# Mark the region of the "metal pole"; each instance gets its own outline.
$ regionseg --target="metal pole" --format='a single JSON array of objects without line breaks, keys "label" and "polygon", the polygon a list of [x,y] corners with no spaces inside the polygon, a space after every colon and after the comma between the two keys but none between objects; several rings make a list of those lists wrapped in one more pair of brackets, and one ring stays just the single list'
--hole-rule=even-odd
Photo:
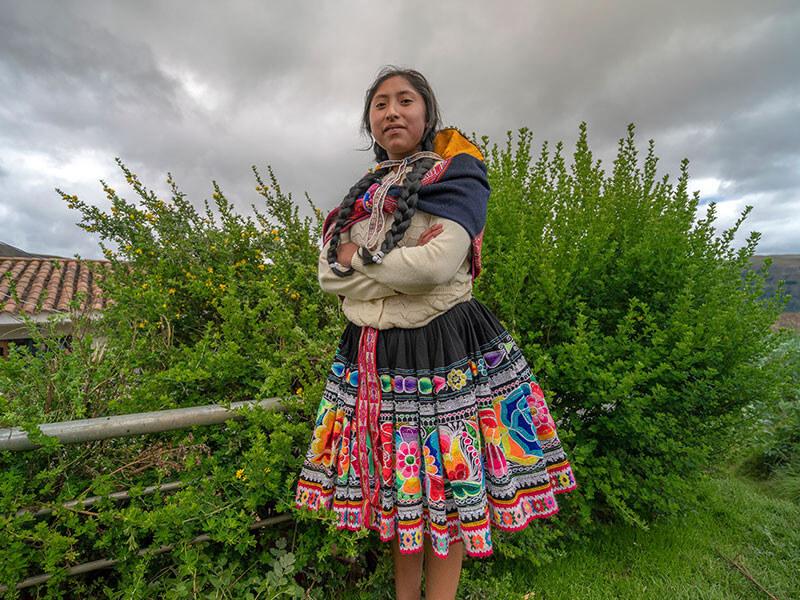
[{"label": "metal pole", "polygon": [[[37,426],[44,435],[58,438],[62,444],[72,444],[126,436],[155,433],[205,425],[219,424],[229,419],[238,419],[242,416],[235,411],[240,408],[259,406],[269,410],[279,410],[281,406],[279,397],[256,401],[251,400],[231,403],[229,408],[222,405],[210,405],[104,417],[44,424]],[[28,434],[20,428],[0,429],[0,450],[17,451],[34,449],[39,446],[28,438]]]},{"label": "metal pole", "polygon": [[[59,505],[67,509],[74,508],[81,509],[92,505],[105,498],[122,501],[130,498],[130,494],[129,490],[110,493],[106,496],[92,496],[84,499],[72,500]],[[151,495],[157,492],[168,492],[180,489],[188,484],[182,481],[178,481],[145,487],[137,496]],[[20,509],[16,514],[17,518],[29,513],[36,517],[46,516],[52,513],[54,509],[53,507],[45,507],[37,510],[34,508]]]},{"label": "metal pole", "polygon": [[[71,567],[66,570],[66,575],[71,576],[86,573],[115,566],[121,560],[117,559],[100,559]],[[250,526],[250,530],[254,530],[284,522],[292,519],[291,515],[285,514],[257,521]],[[42,574],[25,579],[15,585],[16,589],[22,589],[43,583],[52,578],[53,574]],[[169,552],[175,548],[174,543],[155,548],[139,549],[137,556],[154,556]],[[192,539],[188,544],[194,544],[211,540],[209,534],[202,534]],[[0,584],[0,593],[4,593],[8,590],[8,586]]]}]

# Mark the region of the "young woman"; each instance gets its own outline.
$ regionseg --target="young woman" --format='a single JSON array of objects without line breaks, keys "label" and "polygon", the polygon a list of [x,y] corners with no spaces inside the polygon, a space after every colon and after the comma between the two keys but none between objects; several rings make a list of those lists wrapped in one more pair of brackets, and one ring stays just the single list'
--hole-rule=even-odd
[{"label": "young woman", "polygon": [[425,550],[426,599],[455,598],[463,556],[486,557],[492,553],[491,526],[507,531],[520,530],[537,518],[553,516],[559,509],[554,495],[575,489],[575,480],[541,391],[516,343],[495,316],[472,296],[472,282],[481,269],[480,254],[489,190],[481,151],[455,129],[440,129],[439,107],[427,80],[417,71],[385,67],[367,91],[361,127],[371,136],[378,166],[360,179],[325,220],[318,281],[324,290],[342,297],[342,310],[349,321],[339,343],[317,415],[316,426],[297,487],[297,507],[335,510],[341,529],[372,529],[393,545],[397,598],[419,598]]}]

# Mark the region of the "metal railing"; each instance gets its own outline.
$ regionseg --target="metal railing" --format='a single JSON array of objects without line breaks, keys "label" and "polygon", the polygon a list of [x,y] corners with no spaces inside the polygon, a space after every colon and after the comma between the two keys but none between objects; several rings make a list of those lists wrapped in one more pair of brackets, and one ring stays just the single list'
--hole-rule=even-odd
[{"label": "metal railing", "polygon": [[[119,559],[100,559],[70,567],[65,571],[68,576],[83,574],[112,567],[119,563]],[[291,515],[280,515],[257,521],[250,526],[250,530],[254,530],[288,521],[292,519]],[[22,589],[44,583],[53,577],[53,574],[43,574],[30,577],[16,584],[16,589]],[[154,548],[141,549],[137,552],[137,556],[154,556],[170,552],[175,548],[174,543]],[[190,545],[211,540],[209,534],[201,534],[187,543]],[[7,586],[0,584],[0,594],[9,590]]]},{"label": "metal railing", "polygon": [[[271,410],[280,409],[280,398],[271,398],[259,401],[246,401],[230,403],[230,407],[218,404],[86,419],[42,424],[38,426],[42,434],[56,438],[63,444],[72,444],[103,440],[113,438],[162,432],[198,426],[221,424],[227,420],[242,418],[239,409],[258,406]],[[20,428],[0,428],[0,450],[19,451],[30,450],[39,446],[34,441],[30,440],[27,432]]]},{"label": "metal railing", "polygon": [[[281,410],[280,398],[271,398],[266,400],[234,402],[229,405],[210,405],[43,424],[38,426],[43,435],[57,438],[63,444],[75,444],[131,436],[178,430],[198,426],[217,425],[231,419],[237,420],[244,417],[239,409],[259,407],[269,410]],[[28,451],[40,446],[21,428],[0,428],[0,450],[11,451]],[[67,576],[83,574],[115,566],[120,560],[106,558],[75,565],[66,569]],[[130,499],[130,492],[126,490],[105,495],[73,500],[59,505],[68,508],[77,508],[89,506],[106,498],[118,501]],[[186,482],[175,481],[147,487],[140,491],[137,496],[178,490],[186,486]],[[292,520],[292,515],[284,514],[258,520],[249,527],[251,531]],[[52,578],[54,574],[41,574],[21,580],[14,586],[19,590],[44,583]],[[169,552],[175,548],[174,543],[154,548],[146,548],[138,551],[137,556],[153,556]],[[34,508],[20,509],[15,516],[31,515],[42,518],[55,510],[51,507]],[[209,534],[201,534],[190,540],[187,544],[195,544],[211,540]],[[0,583],[0,593],[8,592],[8,586]]]}]

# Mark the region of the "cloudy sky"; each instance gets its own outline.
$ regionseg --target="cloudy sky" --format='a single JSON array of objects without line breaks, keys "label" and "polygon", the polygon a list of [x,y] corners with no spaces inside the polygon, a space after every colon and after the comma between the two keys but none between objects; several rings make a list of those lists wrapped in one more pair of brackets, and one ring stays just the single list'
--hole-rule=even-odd
[{"label": "cloudy sky", "polygon": [[250,166],[272,165],[282,185],[305,207],[304,192],[327,212],[370,163],[357,130],[363,93],[379,68],[388,63],[419,68],[430,79],[442,105],[445,123],[503,142],[506,131],[529,126],[536,144],[561,140],[572,149],[580,121],[588,122],[590,146],[608,167],[628,123],[635,122],[641,151],[654,138],[661,172],[676,176],[682,157],[690,159],[691,189],[700,190],[703,203],[718,201],[720,227],[731,225],[746,204],[755,206],[743,229],[762,232],[758,253],[800,253],[800,53],[797,49],[800,3],[793,1],[512,1],[497,3],[468,0],[369,2],[317,0],[313,2],[235,1],[227,3],[0,0],[0,240],[31,252],[100,257],[97,240],[74,225],[78,218],[53,191],[55,187],[105,207],[100,178],[122,191],[125,186],[113,158],[120,157],[146,185],[161,190],[168,170],[197,204],[210,197],[213,178],[244,213],[258,198]]}]

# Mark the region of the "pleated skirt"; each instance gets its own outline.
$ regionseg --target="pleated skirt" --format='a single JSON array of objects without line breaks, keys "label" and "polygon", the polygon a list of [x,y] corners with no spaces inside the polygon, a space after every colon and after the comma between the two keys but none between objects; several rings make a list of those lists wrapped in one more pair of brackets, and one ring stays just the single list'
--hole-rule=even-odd
[{"label": "pleated skirt", "polygon": [[[468,557],[487,557],[493,553],[492,528],[518,532],[537,518],[551,517],[559,511],[556,495],[576,489],[576,480],[541,389],[515,341],[492,313],[475,298],[456,305],[421,328],[379,330],[375,350],[375,363],[381,390],[377,432],[360,447],[356,432],[359,377],[359,344],[363,328],[351,323],[346,326],[327,377],[312,436],[296,489],[297,508],[336,511],[339,529],[373,529],[385,543],[397,536],[401,553],[421,552],[425,535],[429,537],[435,555],[445,557],[451,543],[463,542]],[[380,506],[368,507],[363,488],[376,490]],[[369,461],[360,460],[364,451]]]}]

